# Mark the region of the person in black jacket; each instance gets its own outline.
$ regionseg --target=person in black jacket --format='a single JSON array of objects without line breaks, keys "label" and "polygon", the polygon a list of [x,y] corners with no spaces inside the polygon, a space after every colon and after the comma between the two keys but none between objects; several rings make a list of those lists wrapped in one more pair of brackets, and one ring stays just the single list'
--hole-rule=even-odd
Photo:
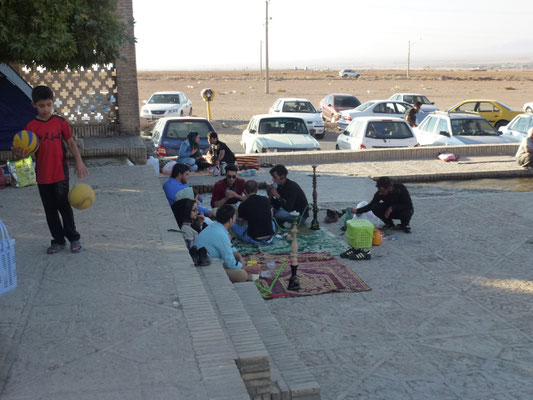
[{"label": "person in black jacket", "polygon": [[[356,214],[359,214],[371,211],[385,223],[385,228],[401,229],[406,233],[410,233],[411,229],[409,225],[411,219],[414,212],[413,206],[409,192],[403,183],[394,183],[387,177],[382,177],[377,180],[376,186],[378,190],[369,204],[360,208],[352,208],[351,211]],[[393,220],[400,219],[400,226],[395,226]]]},{"label": "person in black jacket", "polygon": [[288,171],[284,165],[279,164],[275,166],[269,171],[272,177],[273,184],[267,186],[267,194],[275,210],[274,217],[280,224],[284,224],[286,227],[291,225],[293,219],[290,213],[294,211],[299,213],[298,223],[302,223],[309,217],[309,211],[308,202],[305,194],[299,185],[295,182],[287,178]]}]

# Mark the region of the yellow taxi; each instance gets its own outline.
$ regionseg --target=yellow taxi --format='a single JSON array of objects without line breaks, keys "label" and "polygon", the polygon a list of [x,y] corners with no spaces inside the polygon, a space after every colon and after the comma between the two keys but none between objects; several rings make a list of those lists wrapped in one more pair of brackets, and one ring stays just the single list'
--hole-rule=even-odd
[{"label": "yellow taxi", "polygon": [[449,109],[448,112],[467,112],[479,114],[485,118],[497,129],[508,124],[514,117],[524,112],[520,110],[512,110],[511,108],[500,102],[495,100],[466,100],[457,104]]}]

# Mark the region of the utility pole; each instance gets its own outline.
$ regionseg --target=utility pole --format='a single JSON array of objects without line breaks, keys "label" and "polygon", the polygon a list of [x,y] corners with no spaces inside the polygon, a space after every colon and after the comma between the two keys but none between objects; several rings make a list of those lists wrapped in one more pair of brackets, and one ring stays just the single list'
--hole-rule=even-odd
[{"label": "utility pole", "polygon": [[268,14],[268,8],[269,0],[265,0],[266,10],[265,31],[265,93],[269,95],[269,68],[268,47],[268,23],[269,19]]},{"label": "utility pole", "polygon": [[262,40],[260,40],[260,78],[262,79],[263,74],[262,65],[263,65],[262,60]]},{"label": "utility pole", "polygon": [[408,42],[408,47],[407,64],[407,79],[411,78],[410,77],[410,46],[411,48],[410,39]]}]

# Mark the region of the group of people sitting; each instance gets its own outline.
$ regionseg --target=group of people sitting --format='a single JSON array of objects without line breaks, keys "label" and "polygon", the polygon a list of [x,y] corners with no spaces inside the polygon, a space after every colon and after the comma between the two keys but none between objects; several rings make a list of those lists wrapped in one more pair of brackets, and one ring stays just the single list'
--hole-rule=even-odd
[{"label": "group of people sitting", "polygon": [[225,165],[234,165],[236,161],[235,155],[224,142],[220,141],[216,132],[213,131],[208,134],[209,148],[206,155],[203,154],[200,148],[200,137],[198,132],[190,132],[185,141],[181,144],[177,161],[179,163],[188,165],[191,171],[195,171],[205,169],[209,169],[217,176],[220,172],[224,172]]},{"label": "group of people sitting", "polygon": [[[299,185],[287,177],[288,171],[284,165],[276,165],[269,171],[273,182],[266,187],[267,196],[258,195],[258,183],[254,180],[248,180],[238,177],[238,167],[229,164],[226,168],[226,176],[215,183],[212,194],[211,203],[212,209],[203,208],[199,197],[188,184],[190,169],[189,165],[177,163],[174,167],[171,175],[163,186],[164,191],[185,241],[187,247],[195,265],[201,266],[210,264],[209,256],[221,259],[229,279],[233,282],[242,282],[248,280],[248,273],[259,273],[259,267],[246,265],[242,257],[233,245],[231,235],[243,241],[258,245],[270,244],[275,239],[277,227],[290,227],[295,218],[298,223],[303,223],[309,217],[309,206],[305,193]],[[353,213],[358,214],[371,211],[389,228],[401,229],[407,233],[411,231],[409,224],[413,213],[413,207],[409,193],[403,184],[394,183],[388,178],[384,177],[377,180],[377,191],[371,202],[363,208],[349,208]],[[344,255],[357,260],[357,253]],[[394,225],[393,219],[399,219],[402,223],[398,226]]]},{"label": "group of people sitting", "polygon": [[201,206],[201,199],[188,184],[191,169],[189,165],[178,163],[173,167],[171,175],[162,186],[195,265],[209,265],[209,256],[221,259],[231,282],[240,282],[248,280],[248,273],[258,273],[257,268],[244,265],[242,257],[232,244],[230,233],[241,240],[258,245],[273,243],[275,237],[277,225],[287,227],[291,225],[294,213],[297,213],[298,224],[304,222],[309,217],[309,205],[305,194],[297,183],[287,178],[288,172],[284,165],[276,165],[270,171],[273,183],[267,186],[267,196],[258,195],[259,184],[254,180],[246,180],[238,176],[238,167],[232,164],[226,166],[225,177],[217,181],[213,187],[210,210]]}]

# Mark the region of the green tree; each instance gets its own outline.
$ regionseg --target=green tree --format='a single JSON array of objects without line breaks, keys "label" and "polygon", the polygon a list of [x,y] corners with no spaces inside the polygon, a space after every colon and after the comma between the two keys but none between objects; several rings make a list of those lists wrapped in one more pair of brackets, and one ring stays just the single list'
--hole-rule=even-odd
[{"label": "green tree", "polygon": [[127,25],[120,22],[116,9],[117,0],[0,0],[0,63],[22,64],[30,66],[43,66],[50,70],[75,69],[82,67],[89,67],[94,64],[105,64],[112,63],[120,58],[120,48],[127,43],[133,43],[134,38],[127,34]]}]

